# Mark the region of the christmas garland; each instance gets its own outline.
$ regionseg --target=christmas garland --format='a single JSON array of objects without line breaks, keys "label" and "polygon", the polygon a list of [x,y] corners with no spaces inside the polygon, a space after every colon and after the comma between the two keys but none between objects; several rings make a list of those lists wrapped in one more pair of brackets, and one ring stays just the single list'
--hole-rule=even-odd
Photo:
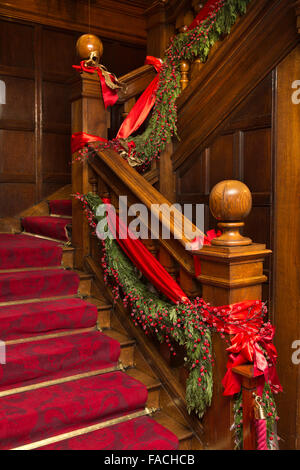
[{"label": "christmas garland", "polygon": [[[250,0],[217,0],[207,17],[194,29],[179,34],[172,38],[169,47],[165,53],[161,70],[155,103],[148,125],[144,133],[134,137],[130,137],[125,140],[114,139],[104,144],[99,142],[95,146],[97,150],[112,148],[117,151],[121,151],[122,155],[134,166],[138,166],[141,171],[147,168],[153,159],[158,159],[173,136],[177,136],[177,110],[176,101],[181,92],[180,80],[181,76],[180,65],[182,61],[191,61],[198,59],[205,62],[212,47],[223,35],[229,34],[239,15],[243,15]],[[79,152],[83,158],[88,155],[87,148]]]},{"label": "christmas garland", "polygon": [[[141,326],[145,334],[155,334],[159,341],[167,344],[172,355],[177,355],[173,346],[173,342],[186,346],[186,364],[189,370],[189,375],[186,386],[186,400],[189,413],[193,411],[201,418],[211,403],[213,388],[212,368],[213,364],[211,334],[210,329],[202,320],[202,314],[201,299],[196,299],[194,305],[181,304],[175,305],[169,302],[147,285],[145,279],[138,277],[138,272],[132,263],[122,251],[115,240],[111,237],[100,241],[103,253],[101,261],[104,272],[104,280],[112,289],[115,301],[121,298],[125,307],[129,306],[134,323]],[[82,203],[90,225],[94,230],[102,218],[96,215],[96,209],[103,203],[99,197],[92,194],[76,196]],[[107,225],[104,230],[108,230]]]},{"label": "christmas garland", "polygon": [[[215,330],[225,339],[223,332],[217,325],[217,317],[213,324],[206,323],[211,310],[202,299],[196,298],[193,303],[181,303],[173,304],[150,285],[124,253],[111,234],[103,240],[98,240],[102,247],[102,255],[101,262],[104,273],[104,280],[112,290],[115,301],[120,299],[126,308],[130,307],[130,314],[135,325],[140,325],[146,335],[150,334],[155,335],[160,342],[168,345],[171,354],[176,355],[173,342],[186,347],[186,356],[185,360],[189,373],[186,385],[186,400],[189,413],[193,411],[201,418],[204,414],[207,407],[211,405],[213,389],[213,379],[212,368],[214,361],[212,351],[211,333]],[[105,219],[101,226],[104,233],[110,233],[106,216],[101,217],[96,215],[98,208],[104,205],[100,197],[94,194],[82,195],[78,194],[74,197],[80,200],[83,205],[88,221],[94,232],[99,222]],[[267,421],[267,439],[269,448],[273,449],[277,436],[274,427],[278,418],[274,399],[270,387],[267,383],[264,389],[262,403],[266,413]],[[243,439],[242,432],[242,422],[243,418],[241,393],[236,398],[234,409],[234,425],[236,448],[241,448]],[[260,315],[263,316],[265,312],[264,307]],[[105,213],[105,209],[101,213]]]}]

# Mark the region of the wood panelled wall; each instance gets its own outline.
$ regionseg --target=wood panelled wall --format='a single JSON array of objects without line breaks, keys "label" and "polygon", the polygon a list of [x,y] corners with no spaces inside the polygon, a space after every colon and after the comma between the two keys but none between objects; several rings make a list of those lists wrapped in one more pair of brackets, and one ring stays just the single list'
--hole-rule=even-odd
[{"label": "wood panelled wall", "polygon": [[[220,132],[208,148],[200,154],[195,153],[194,157],[189,159],[186,165],[177,172],[177,200],[181,203],[205,203],[205,231],[216,227],[216,222],[210,213],[208,206],[209,194],[214,185],[224,179],[237,179],[246,183],[252,192],[253,198],[253,208],[251,214],[246,220],[245,234],[258,243],[265,243],[268,248],[273,248],[273,175],[272,120],[272,114],[275,73],[271,72],[235,111],[228,119]],[[272,278],[271,259],[267,259],[265,263],[266,274],[270,282],[264,286],[263,299],[268,300],[271,307],[272,291]]]},{"label": "wood panelled wall", "polygon": [[[69,99],[70,88],[69,83],[76,72],[72,70],[72,65],[79,62],[75,55],[75,43],[81,33],[68,31],[32,23],[19,22],[0,17],[0,79],[6,83],[6,105],[0,105],[0,217],[11,216],[38,202],[62,186],[69,183],[71,178],[70,155],[71,109]],[[103,63],[112,71],[118,75],[122,75],[143,64],[146,52],[144,46],[138,46],[102,38],[104,43]]]}]

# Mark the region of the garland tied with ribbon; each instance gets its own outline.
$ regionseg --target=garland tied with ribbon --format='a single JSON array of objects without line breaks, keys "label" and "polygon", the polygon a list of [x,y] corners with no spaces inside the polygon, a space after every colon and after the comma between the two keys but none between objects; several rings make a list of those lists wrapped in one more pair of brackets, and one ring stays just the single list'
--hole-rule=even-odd
[{"label": "garland tied with ribbon", "polygon": [[[109,213],[108,206],[95,194],[82,195],[78,194],[74,196],[82,202],[90,225],[101,240],[102,248],[101,262],[104,273],[105,282],[111,286],[115,300],[121,299],[126,307],[130,308],[131,317],[136,325],[140,325],[145,333],[155,335],[160,342],[165,342],[170,349],[171,354],[177,355],[173,346],[175,342],[186,347],[186,362],[189,372],[186,388],[186,396],[188,411],[194,411],[200,418],[211,403],[213,389],[212,366],[214,362],[212,351],[211,332],[216,330],[228,344],[229,360],[227,366],[227,372],[223,380],[224,395],[233,396],[241,391],[240,377],[233,372],[233,366],[252,362],[254,366],[254,376],[258,377],[259,384],[258,391],[262,396],[265,384],[268,384],[268,404],[271,391],[277,393],[282,390],[276,372],[276,350],[272,342],[275,330],[269,322],[264,323],[263,319],[266,313],[266,306],[261,301],[248,301],[228,306],[212,307],[202,299],[196,298],[193,302],[182,296],[176,303],[154,289],[143,275],[143,267],[139,266],[139,271],[135,266],[134,260],[130,260],[120,246],[122,241],[113,239],[111,222],[108,216],[97,216],[97,209],[102,206],[102,213]],[[131,240],[138,253],[141,240]],[[103,239],[99,231],[99,225],[103,233],[109,232],[110,236]],[[122,240],[124,245],[126,251],[126,240]],[[225,334],[232,335],[226,340]]]},{"label": "garland tied with ribbon", "polygon": [[[229,33],[239,15],[243,15],[250,0],[208,0],[195,19],[188,30],[173,37],[162,61],[158,67],[157,63],[160,59],[148,58],[147,63],[152,63],[158,72],[157,76],[131,111],[124,122],[116,138],[110,141],[98,138],[78,145],[80,139],[78,134],[74,134],[73,150],[80,153],[79,159],[89,156],[88,149],[82,147],[90,142],[95,143],[95,150],[111,148],[118,152],[133,166],[138,167],[140,171],[145,170],[153,159],[158,159],[173,136],[177,136],[177,111],[176,100],[181,93],[180,80],[180,65],[183,60],[188,61],[198,59],[205,62],[212,47],[220,38]],[[153,110],[145,132],[137,136],[132,136],[153,108]],[[143,119],[141,119],[141,104],[145,105],[142,110]],[[113,101],[118,99],[116,92]],[[125,128],[128,132],[123,132]]]}]

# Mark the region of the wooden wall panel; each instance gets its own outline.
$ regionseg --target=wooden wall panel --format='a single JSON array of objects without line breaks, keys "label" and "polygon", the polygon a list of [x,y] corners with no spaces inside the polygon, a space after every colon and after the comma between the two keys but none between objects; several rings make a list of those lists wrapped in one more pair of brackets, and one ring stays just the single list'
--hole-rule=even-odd
[{"label": "wooden wall panel", "polygon": [[[203,152],[194,154],[177,173],[177,201],[183,203],[205,203],[205,231],[216,227],[217,223],[210,213],[208,206],[210,192],[213,186],[222,180],[229,179],[237,179],[245,182],[250,188],[253,198],[253,207],[252,212],[246,220],[245,234],[250,237],[256,242],[265,243],[271,250],[273,246],[273,209],[272,205],[273,195],[273,170],[272,121],[272,104],[274,77],[274,73],[270,73],[226,121],[208,148]],[[271,305],[272,271],[272,259],[266,261],[265,270],[271,282],[264,286],[264,299]]]},{"label": "wooden wall panel", "polygon": [[34,136],[33,132],[29,132],[5,130],[0,130],[0,181],[8,177],[8,175],[17,175],[25,177],[31,175],[32,182],[35,182],[35,167],[34,160],[32,157],[34,153]]},{"label": "wooden wall panel", "polygon": [[70,132],[71,109],[69,103],[66,98],[68,97],[69,93],[69,87],[65,83],[61,83],[45,81],[43,83],[43,127],[44,131],[51,130],[56,127],[66,131]]},{"label": "wooden wall panel", "polygon": [[34,31],[32,26],[0,20],[0,65],[19,67],[33,69],[34,67]]},{"label": "wooden wall panel", "polygon": [[252,193],[270,193],[272,190],[272,176],[271,153],[271,131],[270,127],[265,129],[259,129],[246,131],[243,135],[243,173],[244,181],[249,187]]},{"label": "wooden wall panel", "polygon": [[0,217],[6,217],[15,214],[29,207],[35,203],[35,184],[15,183],[0,183]]},{"label": "wooden wall panel", "polygon": [[70,175],[71,166],[70,141],[70,135],[64,135],[49,133],[45,133],[43,136],[43,175],[53,176],[53,177],[57,174],[62,174],[62,173]]},{"label": "wooden wall panel", "polygon": [[0,128],[14,127],[13,126],[26,128],[30,127],[34,130],[34,107],[33,105],[35,97],[35,87],[34,80],[20,78],[4,75],[0,75],[0,80],[4,80],[6,87],[6,105],[0,105]]},{"label": "wooden wall panel", "polygon": [[299,198],[300,194],[300,160],[299,155],[300,104],[294,104],[291,99],[292,91],[292,83],[300,78],[300,45],[298,45],[289,56],[282,61],[277,70],[275,120],[277,126],[276,141],[275,202],[276,211],[275,224],[275,253],[274,314],[276,333],[275,342],[278,349],[278,373],[284,389],[284,393],[278,395],[278,404],[280,420],[278,424],[278,430],[281,437],[281,449],[300,450],[300,365],[297,357],[292,360],[292,356],[300,347],[295,345],[293,350],[293,343],[300,340],[300,258],[299,254],[300,224]]},{"label": "wooden wall panel", "polygon": [[73,31],[90,31],[94,34],[135,45],[146,46],[146,28],[145,19],[143,13],[148,1],[132,0],[128,1],[122,0],[91,0],[90,2],[87,0],[0,0],[0,15],[6,16],[16,19],[40,23],[52,27]]},{"label": "wooden wall panel", "polygon": [[50,78],[56,75],[61,75],[62,79],[76,73],[71,66],[75,64],[79,61],[76,57],[75,49],[76,39],[81,34],[55,30],[48,28],[43,28],[42,39],[42,75],[44,79]]},{"label": "wooden wall panel", "polygon": [[[0,216],[11,216],[33,204],[38,202],[62,186],[71,182],[71,166],[70,139],[71,129],[70,80],[78,74],[71,66],[80,62],[75,52],[76,39],[82,34],[79,30],[65,30],[36,23],[27,23],[9,20],[2,17],[0,21],[0,79],[6,83],[7,104],[0,106],[0,181],[1,193],[15,201],[7,206],[6,199],[0,201]],[[146,52],[146,46],[130,44],[117,40],[102,38],[104,46],[103,62],[110,70],[118,75],[122,75],[144,63]],[[23,190],[26,194],[23,198]]]},{"label": "wooden wall panel", "polygon": [[210,148],[209,159],[209,177],[210,191],[216,183],[222,180],[231,179],[234,171],[234,140],[233,135],[220,135],[214,142]]}]

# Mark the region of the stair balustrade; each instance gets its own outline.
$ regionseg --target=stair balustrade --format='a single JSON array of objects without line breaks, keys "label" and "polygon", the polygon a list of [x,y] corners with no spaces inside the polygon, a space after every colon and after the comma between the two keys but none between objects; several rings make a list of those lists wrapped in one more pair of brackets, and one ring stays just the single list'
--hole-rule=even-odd
[{"label": "stair balustrade", "polygon": [[[162,228],[169,222],[168,210],[173,205],[140,174],[134,169],[117,153],[112,150],[97,151],[92,159],[83,163],[73,162],[73,193],[95,192],[101,197],[110,197],[113,204],[117,204],[119,196],[127,196],[128,204],[143,203],[150,212],[153,204],[165,204],[166,212],[162,211],[159,215],[159,239],[145,241],[145,245],[155,254],[159,253],[160,262],[171,275],[178,280],[179,284],[189,297],[201,296],[213,306],[225,305],[246,300],[261,300],[262,283],[266,281],[263,271],[264,258],[271,252],[264,245],[255,243],[241,236],[238,230],[243,224],[241,220],[251,210],[251,197],[247,194],[245,203],[244,184],[235,181],[222,183],[234,190],[234,196],[230,204],[222,196],[223,192],[214,191],[211,196],[210,206],[217,217],[224,236],[210,246],[205,246],[199,251],[188,251],[187,246],[199,231],[180,211],[173,211],[170,227],[171,237],[168,241],[161,237]],[[233,420],[231,399],[223,396],[221,381],[226,371],[227,354],[225,342],[214,334],[213,345],[216,363],[214,369],[214,392],[212,405],[207,411],[201,423],[194,417],[190,417],[206,448],[233,448],[233,440],[230,428]],[[73,132],[82,131],[105,137],[107,133],[106,124],[106,115],[97,78],[83,73],[74,84],[72,98]],[[99,248],[95,237],[91,236],[81,206],[74,200],[73,207],[73,230],[72,241],[77,253],[75,264],[77,268],[85,267],[93,271],[96,276],[101,277]],[[243,404],[246,410],[252,410],[252,391],[257,387],[250,368],[245,367],[235,371],[243,376]],[[245,413],[244,424],[244,443],[245,449],[255,448],[255,439],[252,426],[253,420],[250,411]],[[167,386],[183,390],[186,376],[182,361],[176,375],[181,379],[176,387],[171,382]],[[201,273],[195,276],[194,255],[200,259]],[[132,90],[140,89],[140,75],[136,74],[138,86],[130,85]],[[185,235],[181,234],[184,222],[186,227]],[[172,364],[172,357],[163,356]],[[181,400],[184,401],[184,394],[181,390]],[[133,91],[128,95],[132,99]],[[149,220],[144,220],[146,226]]]}]

